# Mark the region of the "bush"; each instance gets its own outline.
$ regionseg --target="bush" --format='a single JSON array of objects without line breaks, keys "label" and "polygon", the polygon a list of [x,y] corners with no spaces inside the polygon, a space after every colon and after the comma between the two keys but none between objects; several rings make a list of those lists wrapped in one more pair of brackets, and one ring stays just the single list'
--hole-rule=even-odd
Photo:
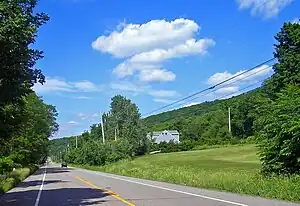
[{"label": "bush", "polygon": [[6,174],[10,172],[11,172],[14,167],[14,163],[12,159],[8,157],[1,157],[0,160],[0,174]]}]

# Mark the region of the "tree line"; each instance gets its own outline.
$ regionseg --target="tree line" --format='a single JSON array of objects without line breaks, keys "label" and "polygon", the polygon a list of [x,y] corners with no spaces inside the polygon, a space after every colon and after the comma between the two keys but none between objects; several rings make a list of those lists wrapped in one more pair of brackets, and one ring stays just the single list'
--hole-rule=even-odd
[{"label": "tree line", "polygon": [[[50,149],[53,156],[78,164],[100,165],[126,158],[145,154],[149,151],[158,150],[165,152],[170,152],[191,150],[199,145],[232,144],[239,143],[256,143],[259,149],[259,153],[262,164],[262,173],[298,173],[300,169],[300,97],[300,24],[294,23],[285,23],[275,38],[276,41],[274,55],[278,62],[273,65],[274,74],[264,82],[261,87],[251,91],[229,99],[212,101],[151,116],[141,119],[137,106],[128,99],[119,95],[112,98],[110,111],[102,116],[106,133],[107,140],[105,144],[101,142],[102,136],[100,124],[93,125],[90,130],[77,137],[80,142],[79,146],[75,149],[75,137],[65,138],[51,141]],[[181,143],[177,144],[173,142],[156,144],[151,140],[145,138],[147,132],[167,130],[179,130]],[[231,132],[228,131],[228,107],[231,107],[232,128]],[[70,144],[71,149],[66,150],[66,144]],[[61,156],[57,155],[60,150]],[[116,133],[117,140],[114,139]]]},{"label": "tree line", "polygon": [[50,19],[46,14],[33,12],[37,2],[36,0],[6,0],[0,2],[0,146],[0,174],[4,174],[9,172],[15,167],[21,167],[44,162],[48,154],[49,137],[59,128],[56,122],[57,112],[54,106],[44,103],[43,99],[36,94],[32,89],[35,83],[39,83],[44,84],[45,78],[41,70],[35,68],[36,62],[43,57],[43,51],[32,48],[37,35],[38,29]]}]

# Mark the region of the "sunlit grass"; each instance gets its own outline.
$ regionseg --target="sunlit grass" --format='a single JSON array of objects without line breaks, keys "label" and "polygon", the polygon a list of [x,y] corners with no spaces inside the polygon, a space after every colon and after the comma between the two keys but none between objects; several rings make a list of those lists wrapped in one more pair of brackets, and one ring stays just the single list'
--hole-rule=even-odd
[{"label": "sunlit grass", "polygon": [[259,170],[261,166],[258,158],[256,149],[254,145],[245,145],[243,146],[236,146],[195,151],[182,152],[165,154],[158,154],[151,156],[146,156],[130,160],[123,161],[116,163],[98,167],[85,166],[85,168],[123,175],[147,179],[156,180],[185,185],[202,188],[214,189],[219,190],[265,197],[293,201],[300,201],[300,176],[293,176],[289,178],[276,176],[267,178],[260,175]]}]

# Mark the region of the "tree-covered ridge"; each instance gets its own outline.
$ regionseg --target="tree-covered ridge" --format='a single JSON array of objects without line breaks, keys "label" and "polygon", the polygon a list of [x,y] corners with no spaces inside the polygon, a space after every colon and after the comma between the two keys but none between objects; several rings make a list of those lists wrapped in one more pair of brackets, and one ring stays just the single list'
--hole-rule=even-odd
[{"label": "tree-covered ridge", "polygon": [[[222,141],[234,141],[240,139],[245,139],[255,134],[253,126],[256,114],[258,116],[256,109],[258,106],[262,93],[260,88],[251,91],[225,100],[217,100],[210,102],[206,102],[196,105],[190,106],[148,117],[143,120],[148,130],[155,131],[159,131],[167,129],[175,129],[179,131],[181,140],[195,140],[202,144],[211,144],[222,143]],[[230,134],[228,130],[228,110],[229,106],[231,110],[231,128],[232,133]]]}]

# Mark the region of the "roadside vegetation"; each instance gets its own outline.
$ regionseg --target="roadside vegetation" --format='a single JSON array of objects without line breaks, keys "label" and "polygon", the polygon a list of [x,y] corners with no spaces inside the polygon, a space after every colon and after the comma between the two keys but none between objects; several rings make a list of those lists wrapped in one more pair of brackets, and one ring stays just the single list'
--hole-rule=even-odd
[{"label": "roadside vegetation", "polygon": [[300,179],[300,175],[292,175],[291,177],[277,176],[262,177],[260,173],[261,164],[257,155],[257,148],[253,145],[240,145],[238,146],[230,146],[222,148],[208,149],[196,151],[181,152],[162,154],[149,155],[131,160],[126,160],[103,166],[78,166],[88,169],[129,176],[153,180],[157,180],[194,187],[212,189],[265,197],[270,198],[274,198],[289,201],[300,201],[300,187],[299,183]]},{"label": "roadside vegetation", "polygon": [[0,175],[0,195],[8,191],[14,187],[36,171],[38,167],[35,165],[29,165],[31,166],[16,169],[5,175]]},{"label": "roadside vegetation", "polygon": [[10,189],[34,171],[37,167],[31,165],[37,165],[44,162],[48,153],[47,149],[49,142],[48,138],[59,128],[56,122],[57,113],[55,107],[44,103],[42,98],[36,95],[32,88],[36,84],[43,84],[46,80],[40,69],[35,68],[36,62],[43,57],[43,52],[33,48],[39,27],[46,23],[50,17],[43,13],[38,13],[34,12],[37,1],[33,0],[24,0],[20,1],[12,0],[0,1],[0,96],[0,194]]}]

